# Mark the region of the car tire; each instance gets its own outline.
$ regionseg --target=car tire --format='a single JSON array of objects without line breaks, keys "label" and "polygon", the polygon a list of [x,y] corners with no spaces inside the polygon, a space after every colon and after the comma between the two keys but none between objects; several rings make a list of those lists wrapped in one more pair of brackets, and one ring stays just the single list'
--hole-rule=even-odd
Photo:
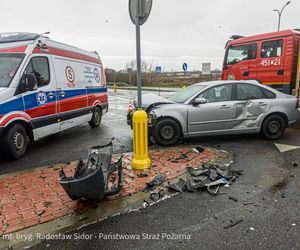
[{"label": "car tire", "polygon": [[95,107],[94,110],[92,118],[90,122],[89,123],[90,126],[94,128],[97,127],[99,127],[101,123],[102,117],[102,111],[99,107]]},{"label": "car tire", "polygon": [[262,133],[267,139],[274,140],[279,139],[284,133],[286,127],[286,123],[283,117],[279,115],[270,115],[272,116],[268,116],[264,121],[262,127]]},{"label": "car tire", "polygon": [[175,121],[171,119],[163,119],[159,121],[158,122],[154,128],[154,129],[153,133],[155,141],[159,144],[163,146],[169,146],[175,144],[179,141],[181,134],[181,130],[179,124]]},{"label": "car tire", "polygon": [[3,149],[2,150],[4,157],[9,158],[7,159],[17,160],[24,156],[27,150],[28,144],[28,138],[26,130],[21,124],[16,124],[6,129],[4,133],[2,141],[2,145]]}]

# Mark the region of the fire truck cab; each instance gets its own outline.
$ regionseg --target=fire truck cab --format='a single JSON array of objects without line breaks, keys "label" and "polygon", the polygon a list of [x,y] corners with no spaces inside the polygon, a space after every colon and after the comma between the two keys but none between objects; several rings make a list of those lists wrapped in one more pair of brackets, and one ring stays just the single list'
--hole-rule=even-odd
[{"label": "fire truck cab", "polygon": [[287,94],[299,95],[298,91],[300,66],[300,30],[285,30],[283,31],[275,32],[247,37],[239,36],[232,36],[230,41],[228,41],[225,47],[226,51],[223,65],[222,80],[230,79],[243,80],[255,79],[262,83],[272,87]]}]

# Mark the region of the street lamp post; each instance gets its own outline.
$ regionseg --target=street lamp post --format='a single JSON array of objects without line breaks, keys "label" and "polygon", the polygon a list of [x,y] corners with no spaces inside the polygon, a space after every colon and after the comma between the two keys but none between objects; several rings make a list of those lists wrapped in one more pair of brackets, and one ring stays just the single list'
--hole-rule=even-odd
[{"label": "street lamp post", "polygon": [[277,12],[279,16],[278,25],[278,32],[280,29],[281,21],[281,17],[284,9],[286,9],[284,8],[292,2],[290,1],[288,1],[282,8],[281,10],[275,9],[273,11]]}]

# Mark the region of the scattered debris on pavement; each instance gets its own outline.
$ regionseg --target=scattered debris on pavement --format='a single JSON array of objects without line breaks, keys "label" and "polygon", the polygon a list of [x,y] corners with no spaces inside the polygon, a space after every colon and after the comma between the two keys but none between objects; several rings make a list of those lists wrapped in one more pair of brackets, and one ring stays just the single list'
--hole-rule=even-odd
[{"label": "scattered debris on pavement", "polygon": [[235,226],[240,223],[243,222],[243,219],[239,219],[234,221],[231,220],[230,222],[231,223],[225,226],[224,225],[224,229],[228,229]]},{"label": "scattered debris on pavement", "polygon": [[[73,176],[71,177],[67,177],[63,169],[59,172],[60,179],[60,183],[68,195],[72,200],[75,200],[83,198],[89,200],[100,200],[107,196],[111,196],[116,194],[120,192],[122,188],[123,174],[122,157],[120,157],[117,163],[111,164],[112,156],[112,141],[108,144],[103,146],[97,146],[90,149],[89,150],[88,158],[86,163],[81,159],[79,160]],[[117,178],[118,180],[116,184]]]},{"label": "scattered debris on pavement", "polygon": [[155,188],[157,186],[161,185],[165,180],[165,176],[163,175],[159,175],[157,176],[151,181],[147,183],[146,182],[146,186],[143,191],[145,192],[149,192]]},{"label": "scattered debris on pavement", "polygon": [[[238,178],[244,172],[241,170],[230,170],[228,163],[223,166],[219,166],[214,164],[204,164],[196,168],[189,166],[186,167],[186,171],[189,176],[188,181],[181,178],[175,182],[169,184],[169,188],[178,192],[188,191],[193,192],[202,190],[206,190],[209,194],[215,195],[219,193],[220,187],[225,185],[228,186]],[[228,198],[236,202],[239,200],[234,197],[230,197]]]}]

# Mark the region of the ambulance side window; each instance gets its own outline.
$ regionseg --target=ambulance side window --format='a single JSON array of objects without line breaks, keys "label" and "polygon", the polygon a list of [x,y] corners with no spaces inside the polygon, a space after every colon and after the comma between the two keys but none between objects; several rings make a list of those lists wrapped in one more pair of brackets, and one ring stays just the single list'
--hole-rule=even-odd
[{"label": "ambulance side window", "polygon": [[38,87],[42,87],[48,85],[50,81],[50,75],[48,58],[46,57],[35,57],[31,59],[25,70],[25,73],[34,74],[37,80],[38,86]]}]

